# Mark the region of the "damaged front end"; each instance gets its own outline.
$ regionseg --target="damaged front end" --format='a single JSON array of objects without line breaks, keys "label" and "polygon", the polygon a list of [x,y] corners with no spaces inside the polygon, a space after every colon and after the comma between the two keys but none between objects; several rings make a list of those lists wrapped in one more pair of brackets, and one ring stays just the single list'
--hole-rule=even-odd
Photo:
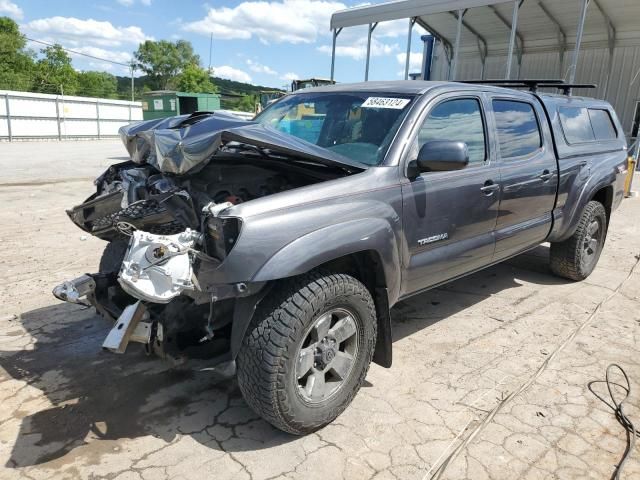
[{"label": "damaged front end", "polygon": [[243,203],[361,171],[359,167],[319,148],[258,124],[219,114],[199,113],[193,115],[145,122],[122,128],[120,134],[132,160],[114,165],[95,180],[96,192],[83,203],[67,212],[71,220],[81,229],[108,242],[98,273],[85,275],[57,286],[52,293],[60,300],[91,305],[114,325],[103,344],[103,349],[123,354],[131,342],[143,344],[146,351],[179,362],[189,357],[223,360],[230,359],[233,324],[241,316],[249,316],[266,291],[265,284],[251,281],[249,276],[241,281],[229,281],[224,274],[224,263],[242,233],[243,218],[234,214],[234,207]]}]

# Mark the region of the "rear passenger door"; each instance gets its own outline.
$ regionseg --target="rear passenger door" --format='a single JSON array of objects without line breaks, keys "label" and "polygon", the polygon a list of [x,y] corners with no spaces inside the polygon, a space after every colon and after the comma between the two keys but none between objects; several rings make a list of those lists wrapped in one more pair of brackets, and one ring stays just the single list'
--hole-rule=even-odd
[{"label": "rear passenger door", "polygon": [[527,97],[509,98],[494,96],[491,101],[497,143],[502,189],[496,231],[496,241],[495,260],[506,258],[545,240],[552,226],[552,212],[555,202],[558,180],[558,168],[550,130],[541,106]]},{"label": "rear passenger door", "polygon": [[483,98],[479,91],[465,95],[461,93],[441,95],[425,110],[414,138],[412,138],[405,163],[410,163],[416,159],[419,148],[427,142],[435,140],[463,141],[469,147],[469,165],[462,170],[425,172],[414,177],[407,175],[402,185],[403,203],[403,224],[407,247],[404,253],[403,295],[411,294],[477,269],[492,262],[494,246],[494,231],[498,209],[500,182],[498,167],[492,158]]}]

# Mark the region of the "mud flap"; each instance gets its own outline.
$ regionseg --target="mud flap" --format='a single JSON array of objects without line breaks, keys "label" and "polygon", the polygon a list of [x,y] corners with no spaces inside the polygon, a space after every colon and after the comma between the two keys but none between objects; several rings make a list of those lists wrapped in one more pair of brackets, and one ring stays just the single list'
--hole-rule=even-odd
[{"label": "mud flap", "polygon": [[373,358],[373,362],[385,368],[390,368],[392,364],[392,337],[390,311],[388,299],[388,288],[376,288],[376,292],[374,300],[376,307],[378,321],[377,330],[377,338]]}]

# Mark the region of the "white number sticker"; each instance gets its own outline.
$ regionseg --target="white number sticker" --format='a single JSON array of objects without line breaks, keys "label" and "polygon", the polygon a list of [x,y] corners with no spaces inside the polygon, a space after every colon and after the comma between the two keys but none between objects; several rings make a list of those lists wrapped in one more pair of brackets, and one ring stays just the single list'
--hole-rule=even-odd
[{"label": "white number sticker", "polygon": [[375,97],[368,97],[365,101],[361,106],[361,108],[375,108],[398,109],[403,109],[410,101],[409,99],[397,98]]}]

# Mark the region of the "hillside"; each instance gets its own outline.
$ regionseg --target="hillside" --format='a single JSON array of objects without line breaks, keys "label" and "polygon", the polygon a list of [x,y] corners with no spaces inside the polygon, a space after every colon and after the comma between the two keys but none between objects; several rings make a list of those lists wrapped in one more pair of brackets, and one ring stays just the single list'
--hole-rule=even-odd
[{"label": "hillside", "polygon": [[[252,111],[261,91],[268,90],[282,90],[275,88],[256,85],[215,77],[211,77],[211,81],[216,87],[218,92],[221,96],[221,108],[235,110]],[[131,98],[131,81],[130,77],[117,76],[117,98],[128,100]],[[143,91],[148,89],[146,76],[134,77],[135,100],[139,100]]]}]

